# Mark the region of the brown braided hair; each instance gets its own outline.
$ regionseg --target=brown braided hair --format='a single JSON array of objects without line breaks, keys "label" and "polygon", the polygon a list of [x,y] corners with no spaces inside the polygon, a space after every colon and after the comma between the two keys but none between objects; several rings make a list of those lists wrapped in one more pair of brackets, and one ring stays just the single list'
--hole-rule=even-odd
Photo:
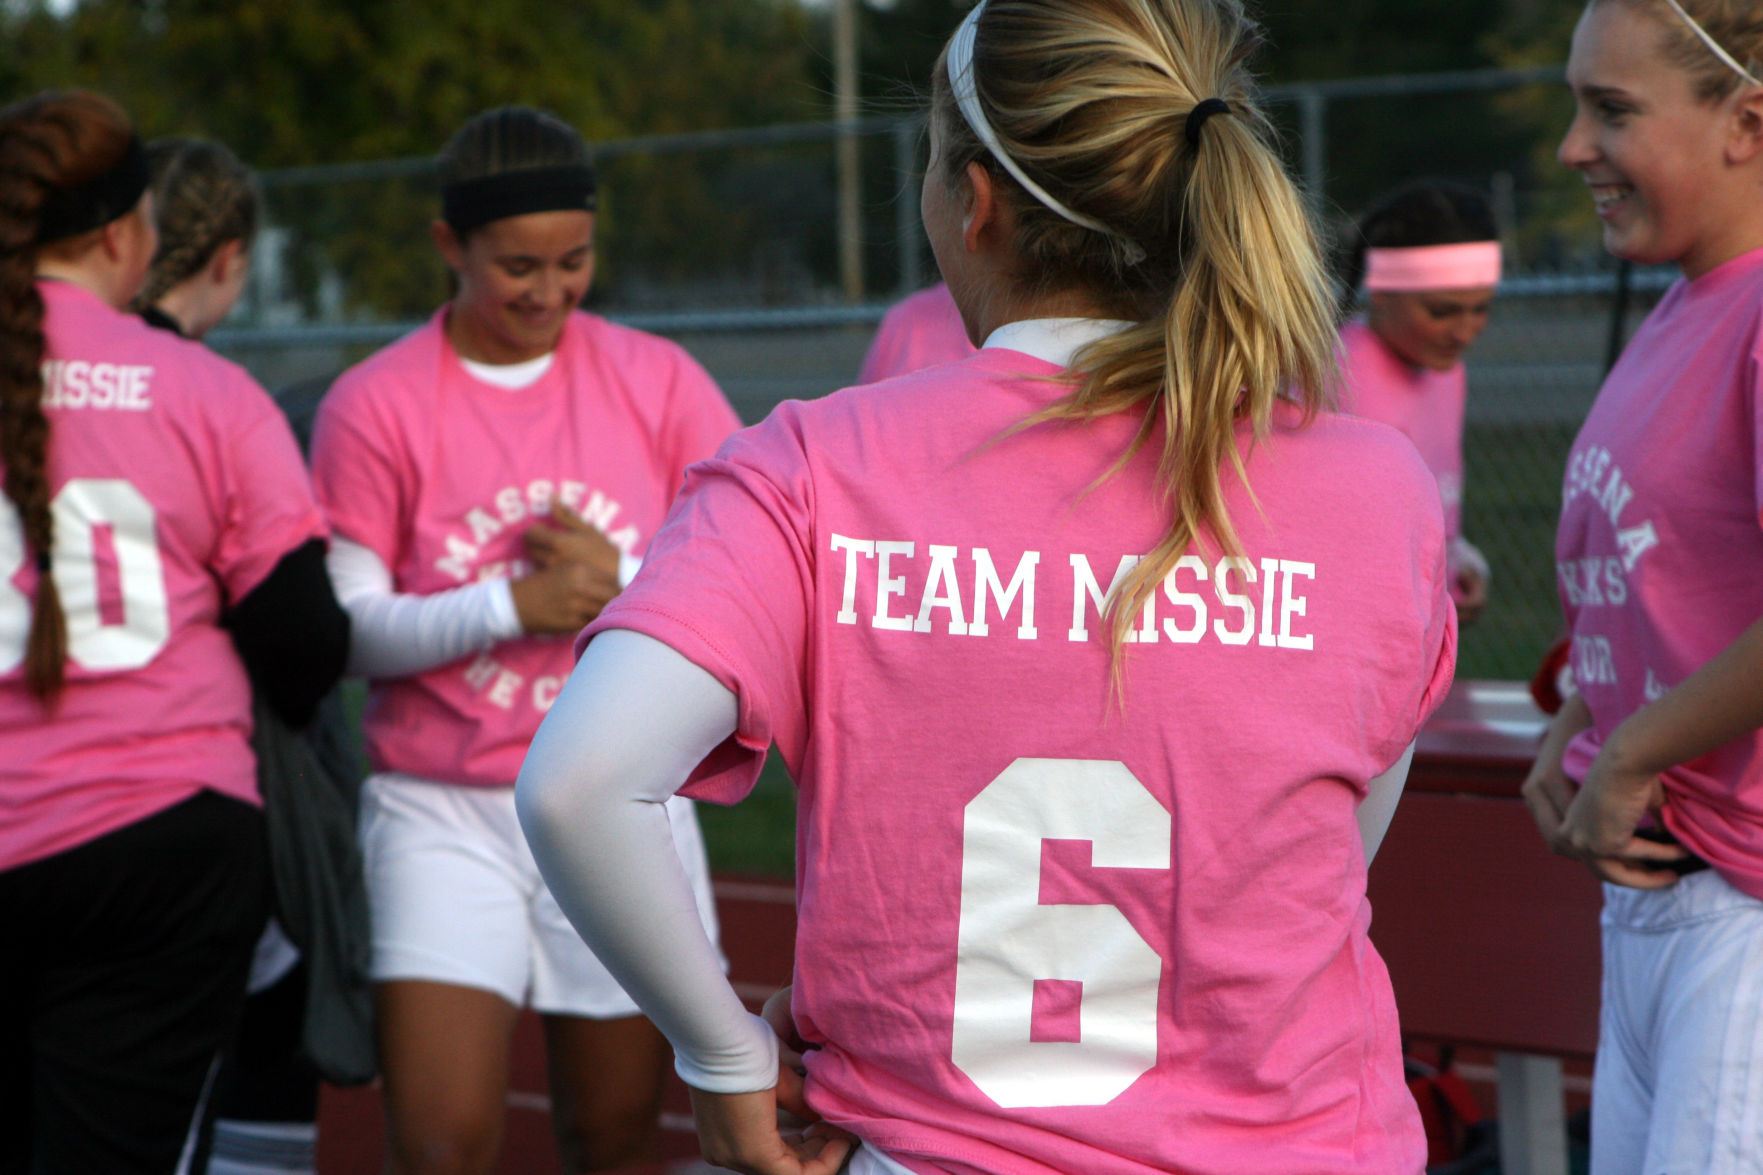
[{"label": "brown braided hair", "polygon": [[[4,466],[4,493],[19,515],[26,547],[36,555],[38,574],[25,666],[25,683],[30,692],[49,706],[58,698],[65,676],[66,622],[48,561],[54,544],[49,463],[50,423],[43,409],[44,305],[36,286],[41,211],[51,191],[82,185],[120,164],[134,136],[126,115],[111,100],[87,91],[50,92],[33,96],[0,109],[0,465]],[[88,240],[73,238],[55,243],[56,252],[77,252]]]},{"label": "brown braided hair", "polygon": [[147,146],[160,244],[143,287],[133,303],[136,311],[155,305],[171,290],[204,268],[223,244],[236,240],[248,249],[256,236],[261,200],[253,174],[224,146],[212,141],[175,137],[156,140]]}]

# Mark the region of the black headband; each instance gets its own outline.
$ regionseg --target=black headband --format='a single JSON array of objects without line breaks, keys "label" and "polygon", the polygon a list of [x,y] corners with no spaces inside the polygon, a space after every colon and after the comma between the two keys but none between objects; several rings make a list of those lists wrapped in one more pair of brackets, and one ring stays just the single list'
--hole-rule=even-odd
[{"label": "black headband", "polygon": [[1190,147],[1196,149],[1201,145],[1200,134],[1206,121],[1214,115],[1231,113],[1232,109],[1226,100],[1214,97],[1203,100],[1190,111],[1185,124],[1185,137]]},{"label": "black headband", "polygon": [[128,213],[140,199],[151,179],[150,168],[140,140],[132,136],[121,160],[109,170],[78,186],[50,190],[40,210],[36,242],[44,244],[69,238],[106,225]]},{"label": "black headband", "polygon": [[443,218],[456,234],[463,235],[492,221],[536,212],[566,210],[594,211],[597,206],[595,179],[591,163],[520,169],[447,184],[442,187]]}]

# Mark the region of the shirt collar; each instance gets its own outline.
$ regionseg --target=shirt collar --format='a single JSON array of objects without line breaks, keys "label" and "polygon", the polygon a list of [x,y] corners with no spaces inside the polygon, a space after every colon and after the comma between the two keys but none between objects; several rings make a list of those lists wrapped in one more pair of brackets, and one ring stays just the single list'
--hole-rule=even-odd
[{"label": "shirt collar", "polygon": [[999,327],[990,334],[982,345],[986,348],[1004,348],[1024,353],[1060,367],[1069,367],[1076,352],[1084,346],[1136,325],[1128,321],[1093,318],[1041,318],[1011,322]]}]

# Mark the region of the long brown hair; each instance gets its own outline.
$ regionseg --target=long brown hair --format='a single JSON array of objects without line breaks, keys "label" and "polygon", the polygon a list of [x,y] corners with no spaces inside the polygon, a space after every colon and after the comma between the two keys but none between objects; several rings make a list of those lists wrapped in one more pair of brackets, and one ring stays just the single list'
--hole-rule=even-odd
[{"label": "long brown hair", "polygon": [[[1023,279],[1049,291],[1080,290],[1132,327],[1083,349],[1074,360],[1078,389],[1033,419],[1084,419],[1141,410],[1142,422],[1117,471],[1162,428],[1159,480],[1170,510],[1168,529],[1109,602],[1116,668],[1124,640],[1144,605],[1192,542],[1210,537],[1232,554],[1241,549],[1226,508],[1221,474],[1226,463],[1247,482],[1235,430],[1246,419],[1259,439],[1268,433],[1275,404],[1287,398],[1311,415],[1327,403],[1337,381],[1332,287],[1304,202],[1273,148],[1273,129],[1258,106],[1247,60],[1260,42],[1260,30],[1235,0],[988,0],[977,26],[972,71],[978,99],[1005,152],[1060,203],[1111,230],[1107,235],[1073,223],[1038,203],[998,164],[962,118],[951,92],[946,58],[936,66],[932,93],[943,182],[956,183],[970,161],[986,167],[1017,215],[1014,247]],[[1190,137],[1189,115],[1209,98],[1228,102],[1227,112],[1200,112]],[[1134,241],[1147,256],[1120,246]]]},{"label": "long brown hair", "polygon": [[[25,661],[25,683],[33,695],[51,705],[59,694],[65,675],[66,623],[48,560],[54,544],[49,463],[50,424],[43,408],[44,306],[35,284],[41,246],[38,238],[43,204],[54,191],[74,187],[98,177],[121,162],[134,136],[127,117],[112,101],[88,91],[44,92],[0,109],[0,464],[5,465],[4,493],[19,515],[27,548],[35,557],[39,569]],[[74,238],[54,243],[57,252],[77,253],[88,240]]]}]

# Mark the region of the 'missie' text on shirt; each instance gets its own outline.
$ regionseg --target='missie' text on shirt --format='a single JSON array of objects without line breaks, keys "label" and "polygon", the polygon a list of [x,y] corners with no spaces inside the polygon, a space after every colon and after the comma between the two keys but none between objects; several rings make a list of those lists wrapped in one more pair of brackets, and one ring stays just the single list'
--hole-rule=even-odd
[{"label": "'missie' text on shirt", "polygon": [[[1037,640],[1036,590],[1043,554],[1023,551],[1006,581],[988,547],[970,547],[964,560],[959,546],[926,543],[922,560],[915,541],[864,539],[832,534],[829,548],[842,562],[842,591],[837,623],[925,634],[940,628],[950,635],[989,636],[992,614],[1001,622],[1015,612],[1017,639]],[[1182,557],[1143,606],[1139,623],[1126,635],[1126,642],[1194,644],[1209,638],[1226,645],[1257,645],[1286,649],[1313,650],[1314,634],[1298,631],[1309,607],[1305,581],[1315,581],[1315,563],[1276,558],[1221,557],[1209,562],[1191,554]],[[1068,641],[1088,642],[1094,633],[1107,633],[1099,617],[1143,556],[1121,556],[1105,591],[1086,554],[1068,555],[1072,589]],[[913,593],[918,599],[915,613],[909,604]],[[1210,582],[1210,593],[1194,590]],[[859,593],[866,580],[874,590]]]},{"label": "'missie' text on shirt", "polygon": [[148,411],[153,407],[150,386],[155,370],[152,366],[119,364],[81,360],[53,359],[42,362],[43,389],[42,404],[44,408],[126,411]]}]

